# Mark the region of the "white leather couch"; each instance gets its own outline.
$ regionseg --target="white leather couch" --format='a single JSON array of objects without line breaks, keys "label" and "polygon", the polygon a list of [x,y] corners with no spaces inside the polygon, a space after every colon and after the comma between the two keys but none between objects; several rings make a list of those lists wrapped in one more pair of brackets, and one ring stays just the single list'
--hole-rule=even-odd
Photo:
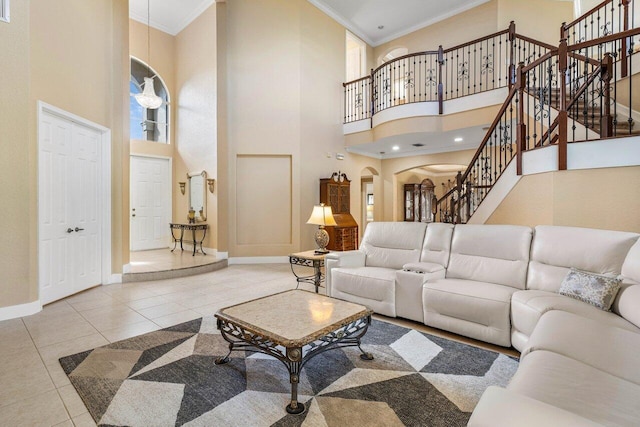
[{"label": "white leather couch", "polygon": [[[521,352],[520,367],[507,388],[490,387],[482,397],[469,422],[469,426],[572,426],[617,425],[640,426],[640,245],[640,234],[570,227],[548,226],[529,227],[492,225],[462,225],[406,223],[369,223],[360,250],[343,253],[332,253],[327,256],[327,293],[332,296],[365,304],[381,314],[408,318],[438,328],[503,346],[513,346]],[[622,277],[623,286],[609,312],[557,293],[570,267],[595,273]]]}]

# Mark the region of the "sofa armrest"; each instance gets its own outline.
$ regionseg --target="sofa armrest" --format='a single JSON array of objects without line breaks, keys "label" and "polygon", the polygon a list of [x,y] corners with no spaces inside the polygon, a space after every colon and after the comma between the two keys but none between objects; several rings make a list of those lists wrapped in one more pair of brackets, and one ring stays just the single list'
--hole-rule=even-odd
[{"label": "sofa armrest", "polygon": [[490,386],[483,394],[478,404],[474,410],[467,426],[472,427],[537,427],[541,426],[568,427],[597,427],[602,425],[573,413],[565,410],[500,387]]},{"label": "sofa armrest", "polygon": [[333,268],[348,267],[361,267],[365,266],[366,255],[364,252],[357,250],[351,250],[353,251],[333,252],[328,253],[325,257],[325,278],[326,294],[331,296],[331,271]]}]

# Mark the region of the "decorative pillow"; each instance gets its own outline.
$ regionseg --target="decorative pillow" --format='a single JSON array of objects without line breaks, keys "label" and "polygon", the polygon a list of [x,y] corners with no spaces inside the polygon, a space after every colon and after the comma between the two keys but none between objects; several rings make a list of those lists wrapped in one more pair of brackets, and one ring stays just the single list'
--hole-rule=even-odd
[{"label": "decorative pillow", "polygon": [[564,279],[559,290],[560,294],[576,299],[595,306],[605,311],[609,311],[617,294],[621,287],[621,280],[618,278],[587,272],[572,268]]}]

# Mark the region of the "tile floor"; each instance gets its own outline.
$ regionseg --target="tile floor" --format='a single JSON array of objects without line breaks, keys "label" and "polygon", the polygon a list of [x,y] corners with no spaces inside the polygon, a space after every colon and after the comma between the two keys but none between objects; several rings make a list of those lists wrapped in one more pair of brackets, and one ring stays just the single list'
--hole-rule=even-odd
[{"label": "tile floor", "polygon": [[[288,264],[271,264],[267,265],[234,265],[218,271],[189,277],[150,282],[119,284],[97,287],[48,305],[37,315],[0,322],[0,426],[90,426],[95,424],[58,362],[58,358],[166,327],[216,312],[219,308],[262,296],[294,288],[296,284]],[[408,321],[396,321],[402,325],[494,349],[495,347],[454,336]],[[508,355],[518,353],[500,350]],[[301,285],[310,290],[312,285]]]},{"label": "tile floor", "polygon": [[131,252],[130,257],[131,273],[155,272],[203,265],[213,263],[217,260],[215,256],[209,253],[206,256],[199,252],[193,255],[192,251],[187,249],[181,251],[179,245],[173,252],[168,248]]}]

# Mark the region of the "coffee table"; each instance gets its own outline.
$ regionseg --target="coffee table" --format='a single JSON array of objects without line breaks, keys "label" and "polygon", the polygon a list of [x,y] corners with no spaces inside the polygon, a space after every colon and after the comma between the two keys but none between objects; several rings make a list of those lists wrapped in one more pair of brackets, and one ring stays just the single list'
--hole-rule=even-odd
[{"label": "coffee table", "polygon": [[229,344],[229,354],[214,361],[217,365],[229,362],[231,352],[239,350],[258,352],[272,356],[283,363],[289,372],[291,387],[291,403],[285,407],[288,413],[299,414],[305,410],[304,404],[298,401],[297,389],[302,368],[311,359],[317,355],[332,349],[355,346],[363,353],[359,356],[364,360],[372,360],[373,356],[361,348],[361,340],[371,322],[372,310],[364,306],[303,290],[291,290],[221,309],[215,315],[222,336]]}]

